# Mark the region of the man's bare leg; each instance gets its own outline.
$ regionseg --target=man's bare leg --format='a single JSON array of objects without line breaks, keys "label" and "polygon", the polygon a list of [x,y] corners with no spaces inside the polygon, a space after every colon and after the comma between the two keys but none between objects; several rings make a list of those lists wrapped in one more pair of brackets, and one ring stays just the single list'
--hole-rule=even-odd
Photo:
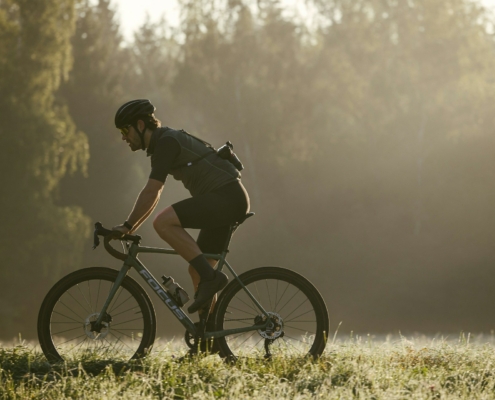
[{"label": "man's bare leg", "polygon": [[[158,214],[153,223],[154,228],[161,238],[176,250],[178,254],[182,256],[188,262],[203,254],[196,242],[182,226],[179,219],[172,206],[169,206],[160,213]],[[197,291],[200,280],[200,276],[196,270],[190,264],[189,269],[195,291]],[[217,260],[206,259],[209,264],[213,267],[217,264]],[[214,295],[211,312],[216,300],[216,295]]]},{"label": "man's bare leg", "polygon": [[157,216],[154,220],[153,225],[158,235],[177,251],[177,253],[183,257],[187,262],[202,254],[202,253],[197,244],[187,231],[182,227],[178,217],[173,207],[169,206],[160,213]]}]

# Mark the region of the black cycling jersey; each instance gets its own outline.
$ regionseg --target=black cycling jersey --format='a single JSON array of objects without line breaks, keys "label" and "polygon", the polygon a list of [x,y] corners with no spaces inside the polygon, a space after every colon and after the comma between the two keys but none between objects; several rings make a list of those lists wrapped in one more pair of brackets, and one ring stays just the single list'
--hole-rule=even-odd
[{"label": "black cycling jersey", "polygon": [[203,141],[184,132],[165,127],[156,129],[152,134],[148,148],[148,155],[151,155],[152,171],[150,177],[164,182],[169,173],[173,175],[174,179],[180,180],[193,196],[210,192],[232,182],[240,181],[240,173],[230,162],[219,157],[214,149],[206,145]]},{"label": "black cycling jersey", "polygon": [[180,153],[181,149],[177,140],[167,135],[166,137],[160,138],[154,149],[153,155],[151,163],[152,169],[149,178],[158,180],[162,182],[166,181],[167,176],[170,172],[173,164],[176,158]]}]

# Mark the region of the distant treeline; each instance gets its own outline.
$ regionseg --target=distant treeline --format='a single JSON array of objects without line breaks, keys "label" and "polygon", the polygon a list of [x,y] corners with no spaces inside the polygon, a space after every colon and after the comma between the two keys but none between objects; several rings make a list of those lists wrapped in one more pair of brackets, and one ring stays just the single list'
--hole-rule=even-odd
[{"label": "distant treeline", "polygon": [[[316,283],[328,303],[333,329],[343,320],[343,331],[488,331],[495,327],[495,319],[491,319],[495,276],[495,65],[494,16],[472,0],[305,0],[313,15],[310,25],[291,20],[276,0],[236,1],[180,0],[181,22],[177,27],[146,21],[130,43],[124,42],[115,13],[119,2],[78,0],[0,0],[0,182],[2,186],[0,236],[0,338],[9,338],[20,332],[32,338],[39,304],[49,288],[61,275],[90,264],[91,224],[99,219],[109,226],[123,222],[149,173],[149,160],[143,154],[131,155],[112,123],[118,105],[132,98],[149,98],[157,107],[157,116],[164,125],[184,129],[218,146],[230,139],[246,168],[242,175],[257,216],[238,232],[232,257],[243,269],[272,263],[301,271]],[[161,205],[167,205],[188,195],[169,178]],[[150,241],[154,234],[149,225],[143,229]],[[187,279],[185,268],[177,267],[177,274]]]}]

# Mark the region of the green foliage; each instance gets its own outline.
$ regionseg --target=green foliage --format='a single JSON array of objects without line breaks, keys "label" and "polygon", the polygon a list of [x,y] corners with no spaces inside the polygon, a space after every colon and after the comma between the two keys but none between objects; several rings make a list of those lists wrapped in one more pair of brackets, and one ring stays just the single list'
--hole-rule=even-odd
[{"label": "green foliage", "polygon": [[3,37],[0,53],[0,86],[2,93],[1,105],[3,117],[0,132],[0,146],[2,153],[0,160],[0,181],[9,194],[1,197],[0,204],[5,217],[0,232],[3,239],[0,248],[4,261],[0,276],[1,288],[0,303],[4,306],[0,312],[4,323],[0,330],[2,334],[14,332],[23,325],[22,320],[28,316],[33,317],[33,309],[26,304],[16,284],[23,282],[34,286],[29,290],[35,299],[41,297],[35,282],[52,282],[62,274],[79,266],[82,239],[88,236],[88,221],[79,207],[59,207],[54,202],[54,195],[62,176],[79,169],[84,171],[88,156],[88,147],[85,135],[76,128],[68,113],[65,105],[56,103],[55,94],[62,79],[66,78],[71,65],[70,39],[74,26],[74,6],[72,1],[58,0],[47,0],[34,2],[23,1],[1,2],[0,7],[0,31]]}]

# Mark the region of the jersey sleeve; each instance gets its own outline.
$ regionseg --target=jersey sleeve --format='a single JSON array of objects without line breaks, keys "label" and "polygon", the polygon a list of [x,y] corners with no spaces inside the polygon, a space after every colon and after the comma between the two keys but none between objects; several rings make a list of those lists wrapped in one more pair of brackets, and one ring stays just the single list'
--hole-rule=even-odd
[{"label": "jersey sleeve", "polygon": [[152,169],[149,178],[165,182],[167,177],[176,158],[180,154],[181,150],[180,145],[176,139],[169,136],[161,138],[157,141],[155,147],[151,160],[151,165]]}]

